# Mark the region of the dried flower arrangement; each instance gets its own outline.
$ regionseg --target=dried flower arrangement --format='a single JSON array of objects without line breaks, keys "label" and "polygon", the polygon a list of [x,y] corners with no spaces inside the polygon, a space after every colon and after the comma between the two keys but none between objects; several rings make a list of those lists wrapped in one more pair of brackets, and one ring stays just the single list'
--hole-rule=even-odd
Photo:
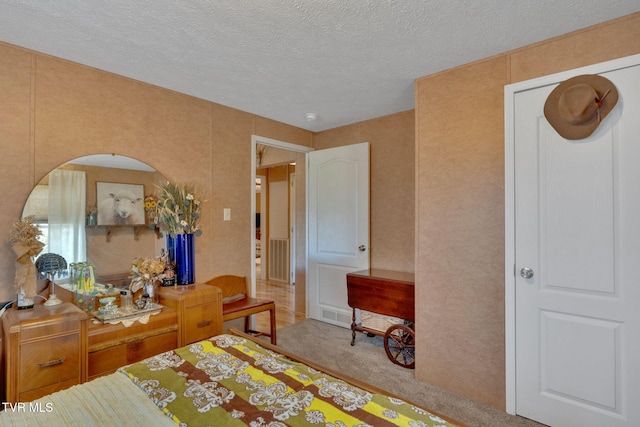
[{"label": "dried flower arrangement", "polygon": [[41,252],[45,244],[37,239],[43,234],[40,229],[34,223],[35,216],[28,216],[14,223],[9,235],[9,239],[16,257],[16,272],[14,286],[17,293],[22,289],[24,290],[26,295],[30,297],[35,295],[36,281],[36,273],[32,258],[36,256]]},{"label": "dried flower arrangement", "polygon": [[162,186],[160,195],[157,204],[157,213],[159,221],[164,227],[164,231],[174,237],[178,234],[193,234],[198,237],[202,234],[199,223],[200,219],[201,199],[195,196],[193,187],[185,184],[173,184],[169,182]]},{"label": "dried flower arrangement", "polygon": [[21,220],[14,223],[10,232],[9,239],[10,243],[18,243],[30,246],[40,246],[41,249],[43,245],[37,238],[43,234],[34,222],[35,217],[33,215],[24,218]]},{"label": "dried flower arrangement", "polygon": [[142,288],[147,283],[163,280],[164,276],[165,266],[164,262],[158,259],[146,258],[135,258],[132,263],[131,272],[132,270],[130,289],[133,294]]}]

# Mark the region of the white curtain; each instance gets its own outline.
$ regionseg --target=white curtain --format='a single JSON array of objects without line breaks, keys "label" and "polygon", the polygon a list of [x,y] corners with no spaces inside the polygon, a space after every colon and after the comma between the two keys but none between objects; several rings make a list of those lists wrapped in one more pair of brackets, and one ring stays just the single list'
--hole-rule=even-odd
[{"label": "white curtain", "polygon": [[49,173],[49,211],[48,215],[49,231],[48,243],[50,252],[61,255],[66,260],[68,265],[72,263],[86,261],[85,211],[86,207],[86,176],[84,171],[56,170]]}]

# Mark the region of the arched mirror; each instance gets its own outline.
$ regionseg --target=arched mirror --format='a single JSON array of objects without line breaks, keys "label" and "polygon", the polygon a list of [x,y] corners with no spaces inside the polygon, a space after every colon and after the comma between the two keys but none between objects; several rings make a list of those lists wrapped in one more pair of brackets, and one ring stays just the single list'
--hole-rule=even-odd
[{"label": "arched mirror", "polygon": [[96,277],[117,277],[129,274],[132,260],[136,257],[156,257],[164,246],[164,240],[160,239],[148,202],[145,210],[145,198],[157,194],[158,188],[167,180],[152,167],[135,159],[118,155],[102,154],[82,157],[67,162],[49,173],[34,187],[23,209],[23,217],[33,215],[37,224],[41,228],[46,245],[41,253],[53,252],[62,256],[69,263],[88,261],[94,265]]}]

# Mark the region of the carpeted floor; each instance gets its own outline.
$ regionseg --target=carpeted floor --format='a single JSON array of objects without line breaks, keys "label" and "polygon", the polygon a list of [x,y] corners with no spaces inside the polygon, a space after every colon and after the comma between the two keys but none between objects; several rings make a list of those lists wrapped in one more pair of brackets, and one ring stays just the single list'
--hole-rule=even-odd
[{"label": "carpeted floor", "polygon": [[357,333],[356,344],[351,347],[351,330],[309,319],[278,330],[278,346],[331,369],[348,375],[399,396],[419,405],[460,421],[474,427],[542,427],[539,423],[521,417],[509,415],[494,408],[468,400],[436,387],[415,380],[414,371],[394,364],[388,359],[380,337],[369,337],[362,333]]}]

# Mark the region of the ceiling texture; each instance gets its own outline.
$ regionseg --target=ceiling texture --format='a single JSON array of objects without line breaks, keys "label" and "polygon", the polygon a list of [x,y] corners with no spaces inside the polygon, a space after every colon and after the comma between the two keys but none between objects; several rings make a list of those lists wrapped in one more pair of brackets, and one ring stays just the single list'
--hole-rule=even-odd
[{"label": "ceiling texture", "polygon": [[[20,46],[159,86],[313,131],[320,131],[414,108],[414,79],[639,11],[640,1],[632,0],[227,0],[0,0],[0,41]],[[318,113],[316,121],[308,121],[305,113]]]}]

